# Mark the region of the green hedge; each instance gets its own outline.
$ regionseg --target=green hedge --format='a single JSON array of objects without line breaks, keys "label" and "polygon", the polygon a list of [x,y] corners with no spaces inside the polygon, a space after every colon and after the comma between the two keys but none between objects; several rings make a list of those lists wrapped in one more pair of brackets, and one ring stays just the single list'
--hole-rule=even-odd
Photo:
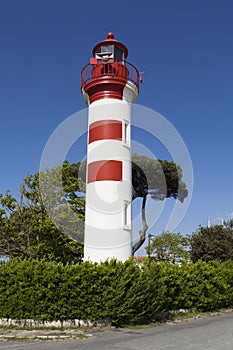
[{"label": "green hedge", "polygon": [[182,266],[171,264],[162,264],[160,271],[160,280],[166,285],[165,302],[165,306],[167,310],[188,309],[193,309],[203,311],[210,311],[233,306],[233,263],[231,262],[220,263],[213,261],[208,263],[200,261],[196,263],[183,264]]},{"label": "green hedge", "polygon": [[159,314],[165,311],[181,309],[214,310],[220,308],[232,307],[233,301],[233,262],[221,263],[214,262],[208,263],[201,262],[179,265],[147,261],[140,267],[131,259],[123,263],[114,261],[106,262],[98,265],[89,263],[64,265],[51,262],[34,261],[26,260],[19,263],[13,260],[7,263],[0,262],[0,318],[48,320],[88,319],[93,320],[108,318],[116,325],[152,322],[157,320]]}]

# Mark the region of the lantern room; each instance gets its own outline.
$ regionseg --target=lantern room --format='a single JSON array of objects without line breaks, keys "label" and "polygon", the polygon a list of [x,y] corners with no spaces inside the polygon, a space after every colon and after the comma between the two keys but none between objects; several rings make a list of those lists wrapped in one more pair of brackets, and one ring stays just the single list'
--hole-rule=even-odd
[{"label": "lantern room", "polygon": [[92,51],[93,55],[88,64],[83,68],[81,75],[81,88],[84,95],[84,98],[87,103],[91,103],[101,98],[111,98],[122,99],[124,89],[127,84],[131,84],[133,88],[138,94],[139,86],[139,79],[140,81],[138,70],[130,63],[126,61],[128,54],[128,49],[124,44],[115,39],[113,33],[109,32],[106,39],[95,45]]},{"label": "lantern room", "polygon": [[93,56],[97,59],[99,64],[102,61],[110,60],[119,61],[123,61],[127,58],[128,54],[128,50],[125,45],[114,39],[114,34],[110,31],[107,36],[107,39],[97,44],[93,49]]}]

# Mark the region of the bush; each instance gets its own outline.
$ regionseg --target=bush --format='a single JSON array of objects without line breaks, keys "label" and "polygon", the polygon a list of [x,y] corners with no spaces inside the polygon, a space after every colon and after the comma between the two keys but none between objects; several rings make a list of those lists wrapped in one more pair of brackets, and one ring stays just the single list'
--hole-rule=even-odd
[{"label": "bush", "polygon": [[212,310],[233,306],[233,262],[222,263],[214,262],[208,263],[202,262],[178,265],[146,260],[143,265],[139,267],[132,258],[124,263],[113,260],[99,264],[94,264],[87,262],[80,264],[69,264],[65,265],[58,263],[33,260],[26,260],[19,263],[13,260],[0,263],[0,318],[6,318],[23,319],[30,318],[44,321],[76,319],[85,319],[96,320],[106,318],[110,319],[114,325],[134,324],[155,322],[163,311],[183,309]]},{"label": "bush", "polygon": [[212,262],[206,263],[200,261],[196,263],[184,263],[181,265],[177,265],[164,263],[160,264],[160,280],[162,280],[166,287],[165,300],[165,309],[168,310],[189,309],[193,309],[205,311],[209,311],[232,306],[233,302],[233,263],[231,262],[220,263],[216,262]]}]

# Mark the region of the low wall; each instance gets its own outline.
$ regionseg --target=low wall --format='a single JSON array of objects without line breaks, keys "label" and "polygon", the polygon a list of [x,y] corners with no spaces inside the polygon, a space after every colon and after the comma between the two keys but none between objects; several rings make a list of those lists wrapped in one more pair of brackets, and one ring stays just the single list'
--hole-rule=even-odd
[{"label": "low wall", "polygon": [[31,319],[22,319],[18,320],[9,318],[9,319],[5,318],[1,318],[3,319],[0,319],[0,326],[8,326],[29,327],[43,327],[53,328],[51,327],[60,328],[81,327],[101,327],[110,325],[110,321],[107,319],[100,320],[94,321],[86,320],[82,320],[74,319],[76,320],[56,321],[44,321],[44,322]]}]

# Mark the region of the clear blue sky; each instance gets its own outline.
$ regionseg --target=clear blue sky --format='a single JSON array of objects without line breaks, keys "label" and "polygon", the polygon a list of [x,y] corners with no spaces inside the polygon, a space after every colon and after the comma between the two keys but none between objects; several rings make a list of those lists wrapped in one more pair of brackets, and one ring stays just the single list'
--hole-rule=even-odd
[{"label": "clear blue sky", "polygon": [[[98,42],[104,39],[109,31],[113,31],[117,39],[125,43],[129,49],[129,61],[146,72],[137,103],[156,110],[171,122],[183,138],[191,156],[194,170],[194,188],[192,201],[186,216],[177,230],[185,234],[194,232],[199,224],[206,225],[208,216],[217,224],[219,217],[227,218],[233,211],[233,164],[232,160],[233,94],[233,3],[229,0],[177,0],[137,1],[116,2],[64,0],[43,0],[39,1],[23,0],[0,0],[0,109],[1,127],[0,150],[1,167],[0,178],[0,194],[9,189],[16,195],[23,178],[38,171],[42,152],[50,135],[59,124],[69,116],[86,106],[80,92],[80,72],[84,65],[88,63],[92,48]],[[162,224],[152,230],[155,234],[163,228]],[[164,157],[158,151],[157,158]]]}]

